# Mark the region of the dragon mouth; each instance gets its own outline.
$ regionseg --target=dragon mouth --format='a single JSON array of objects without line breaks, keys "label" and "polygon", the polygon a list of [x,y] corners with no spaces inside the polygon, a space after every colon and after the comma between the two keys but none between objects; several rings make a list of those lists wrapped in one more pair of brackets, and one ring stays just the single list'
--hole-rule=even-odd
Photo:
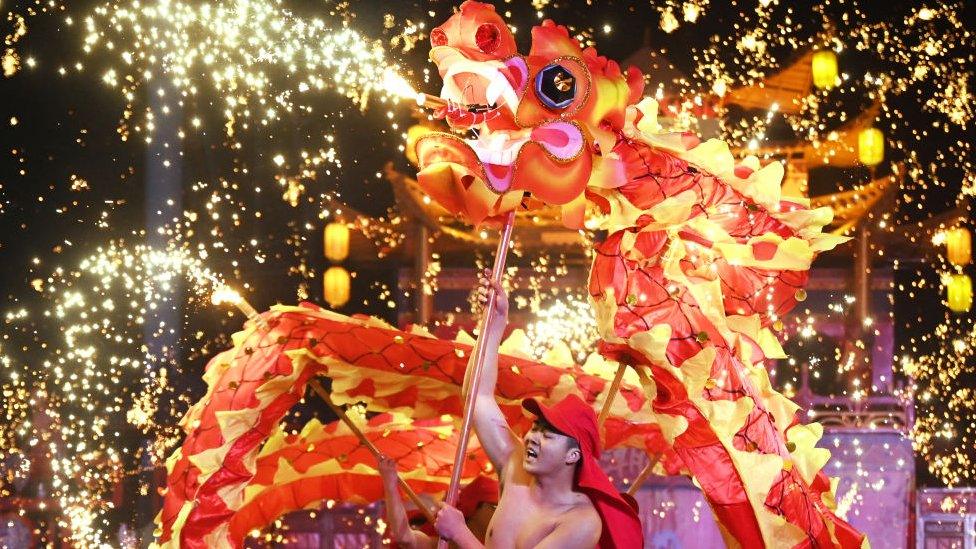
[{"label": "dragon mouth", "polygon": [[[452,170],[481,178],[489,189],[496,193],[504,193],[511,190],[525,190],[556,203],[564,203],[579,191],[564,196],[564,192],[552,190],[566,188],[568,181],[552,181],[547,188],[528,188],[520,180],[520,173],[545,169],[554,174],[574,174],[569,179],[575,181],[578,177],[571,166],[576,164],[575,160],[583,154],[585,143],[583,131],[576,123],[555,121],[532,128],[483,132],[473,139],[462,139],[451,134],[437,133],[422,137],[417,144],[417,153],[423,173],[429,169],[438,170],[453,164]],[[588,173],[588,165],[579,167]],[[528,180],[535,180],[538,176],[530,176]]]},{"label": "dragon mouth", "polygon": [[523,147],[530,142],[538,143],[553,160],[565,162],[575,159],[581,153],[584,143],[583,133],[577,125],[567,122],[558,121],[531,128],[516,130],[504,130],[479,133],[478,137],[464,140],[476,154],[482,163],[500,166],[511,166],[518,157]]},{"label": "dragon mouth", "polygon": [[454,130],[473,130],[475,137],[463,140],[475,154],[486,172],[489,186],[496,192],[506,192],[511,186],[512,168],[524,147],[531,142],[537,143],[552,161],[567,162],[579,156],[585,141],[581,129],[574,123],[556,121],[531,128],[520,128],[515,119],[521,96],[527,90],[528,68],[524,59],[518,56],[503,60],[476,61],[468,58],[455,48],[447,46],[437,46],[429,54],[437,67],[444,83],[440,95],[448,104],[443,114]]}]

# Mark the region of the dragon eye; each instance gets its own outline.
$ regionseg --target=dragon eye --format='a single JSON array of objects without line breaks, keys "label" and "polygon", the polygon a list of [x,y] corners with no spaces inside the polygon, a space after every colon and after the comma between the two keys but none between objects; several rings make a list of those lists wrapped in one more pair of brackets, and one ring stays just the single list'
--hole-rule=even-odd
[{"label": "dragon eye", "polygon": [[548,65],[538,72],[535,78],[535,91],[540,100],[548,107],[555,109],[563,109],[570,105],[576,96],[576,77],[567,69],[561,65],[554,63]]},{"label": "dragon eye", "polygon": [[430,39],[432,46],[443,46],[447,45],[448,41],[447,37],[443,30],[438,28],[431,31],[430,35]]},{"label": "dragon eye", "polygon": [[484,54],[491,54],[498,48],[500,41],[500,34],[498,29],[494,24],[486,23],[479,26],[476,33],[475,40],[478,47]]}]

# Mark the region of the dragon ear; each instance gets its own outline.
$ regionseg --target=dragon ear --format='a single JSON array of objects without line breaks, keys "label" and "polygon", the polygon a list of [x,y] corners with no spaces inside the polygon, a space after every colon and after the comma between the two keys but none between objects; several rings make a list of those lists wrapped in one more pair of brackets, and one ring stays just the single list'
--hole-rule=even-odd
[{"label": "dragon ear", "polygon": [[627,84],[630,90],[630,95],[627,104],[629,105],[633,105],[639,102],[643,95],[645,83],[642,72],[637,67],[631,66],[626,70]]},{"label": "dragon ear", "polygon": [[529,57],[550,60],[563,56],[583,57],[582,50],[577,41],[570,36],[566,27],[556,24],[550,20],[545,20],[542,24],[532,28],[531,33],[532,40]]}]

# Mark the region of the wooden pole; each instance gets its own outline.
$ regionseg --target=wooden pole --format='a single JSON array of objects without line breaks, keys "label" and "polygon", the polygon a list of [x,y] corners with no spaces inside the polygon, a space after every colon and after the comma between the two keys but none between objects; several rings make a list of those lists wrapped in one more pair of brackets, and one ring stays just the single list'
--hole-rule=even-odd
[{"label": "wooden pole", "polygon": [[855,229],[856,246],[854,266],[854,295],[855,299],[854,314],[857,324],[854,337],[861,337],[866,331],[865,324],[870,315],[871,279],[870,234],[866,220],[862,220]]},{"label": "wooden pole", "polygon": [[[314,379],[308,382],[313,390],[326,404],[350,429],[360,440],[374,455],[378,459],[382,454],[365,435],[359,428],[347,415],[344,410],[333,402],[330,395],[321,385],[318,381]],[[433,525],[435,521],[435,517],[427,506],[419,497],[416,493],[406,482],[403,478],[397,475],[398,480],[401,488],[408,497],[417,507],[421,511],[428,522]]]},{"label": "wooden pole", "polygon": [[[627,490],[627,493],[632,496],[638,491],[640,487],[652,473],[654,468],[662,458],[664,454],[658,454],[652,458]],[[643,367],[638,365],[634,367],[643,387],[651,383],[651,381]]]},{"label": "wooden pole", "polygon": [[641,486],[652,473],[654,468],[661,459],[664,454],[658,454],[650,459],[649,463],[644,468],[635,479],[627,491],[627,495],[634,496]]},{"label": "wooden pole", "polygon": [[416,102],[419,107],[431,109],[436,109],[442,107],[449,106],[449,102],[437,96],[424,93],[418,93],[415,98]]},{"label": "wooden pole", "polygon": [[[462,387],[466,392],[464,411],[451,480],[445,499],[446,505],[455,506],[460,488],[461,474],[466,456],[473,415],[487,349],[485,336],[486,328],[494,314],[495,290],[490,286],[487,293],[486,306],[481,320],[478,338],[475,345],[473,370],[469,378],[468,386]],[[515,220],[515,211],[510,211],[498,242],[491,277],[493,282],[501,284],[505,264]],[[442,538],[437,543],[438,549],[447,549],[447,541]]]},{"label": "wooden pole", "polygon": [[626,369],[626,364],[620,363],[618,366],[616,373],[609,390],[598,418],[598,428],[602,428],[606,419],[610,412],[614,400],[620,388]]}]

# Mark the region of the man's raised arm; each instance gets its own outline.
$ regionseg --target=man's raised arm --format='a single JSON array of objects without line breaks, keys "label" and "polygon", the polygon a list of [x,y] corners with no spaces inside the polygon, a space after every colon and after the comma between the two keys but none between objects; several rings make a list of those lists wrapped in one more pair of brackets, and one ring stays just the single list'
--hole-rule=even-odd
[{"label": "man's raised arm", "polygon": [[[487,279],[487,274],[479,289],[479,297],[482,302],[486,301],[489,287],[495,289],[495,298],[493,303],[484,305],[494,309],[491,321],[480,337],[485,337],[486,351],[482,374],[475,403],[474,418],[474,429],[483,448],[499,474],[499,479],[503,478],[502,473],[513,451],[520,445],[520,441],[511,430],[495,399],[495,393],[498,371],[498,349],[507,323],[508,305],[508,298],[503,288]],[[475,357],[472,351],[465,378],[464,391],[468,390],[473,373]]]}]

